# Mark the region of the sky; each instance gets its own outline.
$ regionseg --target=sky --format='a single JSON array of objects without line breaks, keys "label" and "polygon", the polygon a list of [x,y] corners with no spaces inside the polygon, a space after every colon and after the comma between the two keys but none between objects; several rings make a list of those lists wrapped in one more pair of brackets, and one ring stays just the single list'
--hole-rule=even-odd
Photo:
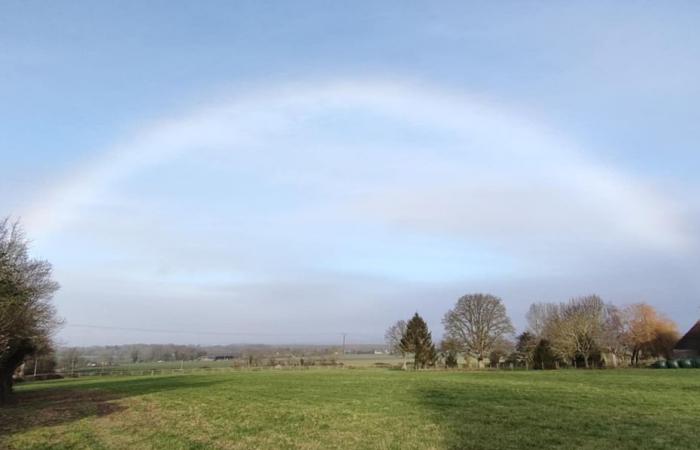
[{"label": "sky", "polygon": [[337,343],[346,332],[350,343],[380,343],[388,325],[419,311],[439,339],[442,317],[461,295],[486,291],[502,298],[517,329],[524,330],[526,310],[532,302],[557,302],[593,293],[617,305],[648,301],[685,329],[700,318],[700,183],[697,179],[700,135],[700,5],[696,2],[316,2],[222,1],[68,2],[3,1],[0,10],[0,213],[21,220],[37,257],[51,261],[60,288],[54,302],[65,323],[56,338],[65,345],[148,343]]}]

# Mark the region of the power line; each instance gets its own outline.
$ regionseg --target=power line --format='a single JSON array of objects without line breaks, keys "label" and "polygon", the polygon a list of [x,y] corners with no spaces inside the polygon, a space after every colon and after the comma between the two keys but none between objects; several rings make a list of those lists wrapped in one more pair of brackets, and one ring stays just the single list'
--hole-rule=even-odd
[{"label": "power line", "polygon": [[239,336],[281,337],[300,336],[343,336],[343,340],[348,333],[354,336],[376,339],[378,337],[366,334],[356,333],[322,332],[314,333],[271,333],[249,332],[202,331],[196,331],[177,329],[158,329],[135,327],[128,327],[86,324],[73,324],[69,323],[64,326],[71,328],[81,328],[106,330],[127,331],[155,333],[193,334],[198,335]]}]

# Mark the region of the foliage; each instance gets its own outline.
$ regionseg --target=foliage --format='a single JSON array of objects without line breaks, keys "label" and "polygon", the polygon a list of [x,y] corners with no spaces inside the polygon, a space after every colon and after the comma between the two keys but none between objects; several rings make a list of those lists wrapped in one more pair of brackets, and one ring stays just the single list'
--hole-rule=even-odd
[{"label": "foliage", "polygon": [[440,355],[446,368],[458,368],[458,362],[459,344],[453,340],[449,339],[443,339],[440,344]]},{"label": "foliage", "polygon": [[540,339],[534,350],[533,357],[533,367],[536,369],[553,369],[558,368],[560,360],[552,349],[550,342],[546,339]]},{"label": "foliage", "polygon": [[490,366],[494,368],[499,368],[501,363],[505,361],[509,355],[513,354],[514,348],[514,344],[512,341],[505,339],[499,339],[493,346],[488,356]]},{"label": "foliage", "polygon": [[51,266],[48,262],[31,258],[28,252],[28,243],[21,229],[17,223],[12,224],[7,218],[0,222],[0,403],[6,401],[11,392],[13,381],[13,374],[28,356],[49,353],[51,345],[50,337],[58,323],[51,300],[54,292],[58,289],[58,284],[51,279]]},{"label": "foliage", "polygon": [[437,355],[435,347],[432,341],[431,334],[426,323],[418,313],[415,313],[406,326],[406,331],[400,342],[400,348],[405,353],[414,353],[414,367],[415,369],[428,367],[434,365]]},{"label": "foliage", "polygon": [[637,303],[624,308],[622,312],[623,330],[621,337],[622,341],[630,351],[631,364],[639,364],[640,356],[645,355],[655,357],[670,357],[672,348],[679,339],[677,327],[673,322],[656,311],[652,306],[642,303]]},{"label": "foliage", "polygon": [[532,333],[528,331],[526,331],[517,336],[515,351],[515,360],[520,364],[526,368],[532,368],[535,356],[535,351],[540,340]]},{"label": "foliage", "polygon": [[33,377],[35,372],[40,378],[44,376],[54,374],[57,366],[57,362],[54,353],[47,353],[49,354],[35,355],[26,359],[21,376],[26,377]]}]

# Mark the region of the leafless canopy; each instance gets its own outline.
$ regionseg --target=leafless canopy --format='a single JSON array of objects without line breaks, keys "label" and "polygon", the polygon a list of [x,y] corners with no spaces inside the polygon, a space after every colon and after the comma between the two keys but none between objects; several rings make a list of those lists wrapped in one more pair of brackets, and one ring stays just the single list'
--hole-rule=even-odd
[{"label": "leafless canopy", "polygon": [[446,335],[460,344],[464,352],[476,357],[479,361],[483,360],[502,338],[513,333],[514,328],[506,312],[505,306],[500,298],[486,294],[473,294],[460,297],[453,309],[447,312],[443,319]]},{"label": "leafless canopy", "polygon": [[387,329],[385,333],[385,341],[391,353],[400,354],[404,353],[401,346],[401,341],[404,336],[406,332],[406,328],[407,324],[405,320],[399,320],[394,324]]}]

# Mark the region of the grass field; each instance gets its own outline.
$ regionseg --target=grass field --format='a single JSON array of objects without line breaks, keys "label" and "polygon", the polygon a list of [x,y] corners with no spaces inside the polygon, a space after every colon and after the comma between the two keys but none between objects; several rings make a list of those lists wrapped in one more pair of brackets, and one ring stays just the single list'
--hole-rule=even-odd
[{"label": "grass field", "polygon": [[107,377],[32,383],[18,386],[18,404],[0,408],[0,447],[21,449],[116,448],[194,449],[199,448],[245,449],[252,448],[347,449],[516,449],[529,448],[642,449],[698,448],[700,444],[700,370],[652,370],[513,372],[506,371],[460,372],[409,372],[375,369],[317,369],[249,371],[208,374],[140,377]]}]

